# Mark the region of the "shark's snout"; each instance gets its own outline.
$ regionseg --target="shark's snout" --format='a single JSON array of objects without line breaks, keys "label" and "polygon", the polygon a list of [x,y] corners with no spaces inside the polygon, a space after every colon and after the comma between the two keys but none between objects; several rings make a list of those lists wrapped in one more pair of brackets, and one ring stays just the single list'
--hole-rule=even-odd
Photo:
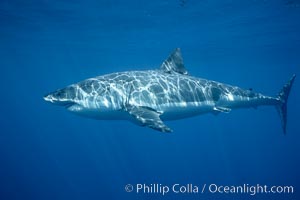
[{"label": "shark's snout", "polygon": [[46,94],[48,95],[43,96],[43,99],[46,101],[53,103],[53,99],[51,94]]},{"label": "shark's snout", "polygon": [[72,97],[68,88],[64,88],[51,93],[47,94],[43,97],[44,100],[54,104],[64,106],[72,104],[74,101]]}]

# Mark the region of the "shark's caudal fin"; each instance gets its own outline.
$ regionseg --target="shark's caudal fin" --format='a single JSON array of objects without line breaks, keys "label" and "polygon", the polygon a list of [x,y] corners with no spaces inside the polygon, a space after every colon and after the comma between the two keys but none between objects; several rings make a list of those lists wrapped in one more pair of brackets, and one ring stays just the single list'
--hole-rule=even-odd
[{"label": "shark's caudal fin", "polygon": [[286,130],[287,116],[287,105],[289,94],[295,78],[296,77],[295,73],[291,78],[283,87],[279,93],[278,96],[279,100],[280,98],[281,103],[276,106],[278,112],[280,116],[283,130],[284,134],[286,134]]}]

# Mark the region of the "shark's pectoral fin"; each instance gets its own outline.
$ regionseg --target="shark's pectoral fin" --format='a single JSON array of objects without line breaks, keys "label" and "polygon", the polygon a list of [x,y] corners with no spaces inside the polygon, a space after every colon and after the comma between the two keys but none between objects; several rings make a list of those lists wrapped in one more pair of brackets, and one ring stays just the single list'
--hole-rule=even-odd
[{"label": "shark's pectoral fin", "polygon": [[160,113],[153,109],[148,107],[142,107],[132,106],[129,108],[127,108],[128,113],[133,117],[135,122],[142,126],[146,126],[159,131],[164,132],[172,132],[172,130],[164,124],[162,120],[160,118]]},{"label": "shark's pectoral fin", "polygon": [[224,113],[228,113],[232,110],[229,108],[223,107],[219,107],[217,106],[212,109],[218,113],[220,112]]}]

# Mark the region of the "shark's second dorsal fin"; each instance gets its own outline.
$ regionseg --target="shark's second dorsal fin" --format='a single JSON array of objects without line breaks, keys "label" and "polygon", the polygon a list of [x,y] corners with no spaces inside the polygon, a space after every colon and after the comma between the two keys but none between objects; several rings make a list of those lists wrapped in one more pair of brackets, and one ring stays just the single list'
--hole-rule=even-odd
[{"label": "shark's second dorsal fin", "polygon": [[188,73],[184,66],[182,57],[181,52],[179,48],[176,48],[164,62],[162,63],[161,68],[161,69],[167,73],[177,72],[178,73],[182,74],[187,75]]}]

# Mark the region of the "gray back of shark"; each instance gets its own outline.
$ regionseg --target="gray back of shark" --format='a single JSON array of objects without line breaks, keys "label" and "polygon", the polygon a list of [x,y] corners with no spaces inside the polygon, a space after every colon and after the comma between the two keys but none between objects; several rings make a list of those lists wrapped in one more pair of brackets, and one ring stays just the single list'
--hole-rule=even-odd
[{"label": "gray back of shark", "polygon": [[276,97],[272,97],[234,86],[213,81],[190,76],[184,66],[180,50],[177,48],[173,52],[163,63],[160,68],[156,70],[138,71],[119,72],[91,78],[56,91],[45,96],[45,100],[55,104],[64,106],[70,111],[83,116],[104,120],[119,119],[129,120],[142,126],[146,126],[162,132],[171,132],[172,130],[164,124],[164,121],[185,118],[209,112],[216,114],[221,113],[229,113],[232,109],[237,108],[257,107],[264,105],[271,105],[276,107],[280,116],[284,133],[286,132],[287,110],[287,101],[291,87],[295,78],[295,75],[289,80]]}]

